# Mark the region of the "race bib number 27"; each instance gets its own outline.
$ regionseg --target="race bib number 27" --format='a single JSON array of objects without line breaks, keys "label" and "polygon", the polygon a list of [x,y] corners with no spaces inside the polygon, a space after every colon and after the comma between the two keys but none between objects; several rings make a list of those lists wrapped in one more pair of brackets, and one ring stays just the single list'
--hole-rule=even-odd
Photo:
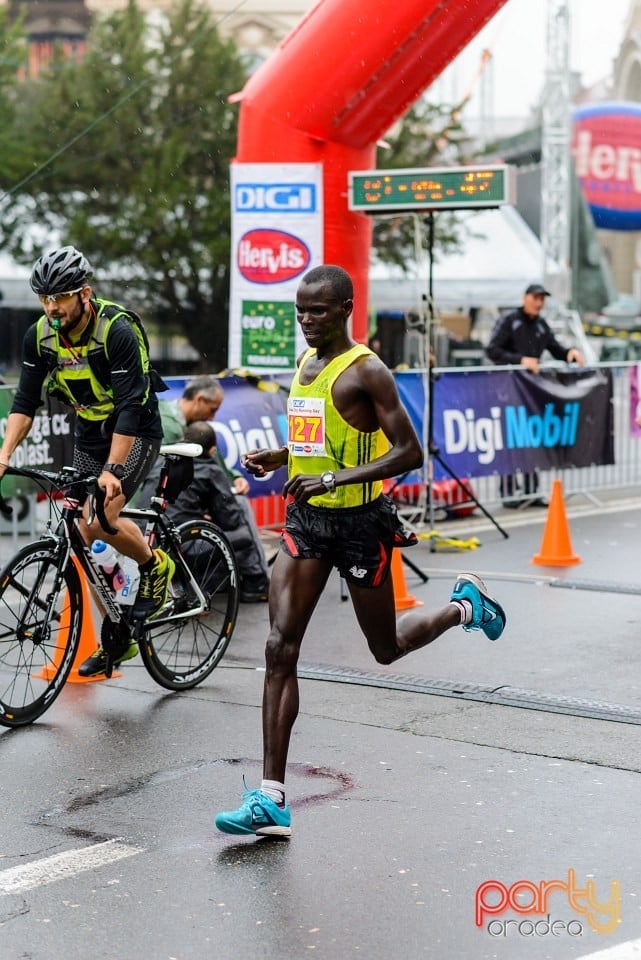
[{"label": "race bib number 27", "polygon": [[288,401],[288,446],[290,453],[300,456],[326,456],[325,437],[325,398],[312,398],[290,397]]}]

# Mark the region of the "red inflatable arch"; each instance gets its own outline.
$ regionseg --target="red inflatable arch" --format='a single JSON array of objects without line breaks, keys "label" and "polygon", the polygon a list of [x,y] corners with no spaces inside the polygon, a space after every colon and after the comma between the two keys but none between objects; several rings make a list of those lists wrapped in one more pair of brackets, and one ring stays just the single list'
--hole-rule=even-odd
[{"label": "red inflatable arch", "polygon": [[353,332],[357,340],[366,340],[368,327],[367,306],[371,224],[366,215],[347,210],[347,171],[374,168],[376,143],[507,0],[320,0],[253,75],[241,93],[237,162],[319,162],[323,164],[324,189],[324,260],[344,265],[354,279],[356,293]]}]

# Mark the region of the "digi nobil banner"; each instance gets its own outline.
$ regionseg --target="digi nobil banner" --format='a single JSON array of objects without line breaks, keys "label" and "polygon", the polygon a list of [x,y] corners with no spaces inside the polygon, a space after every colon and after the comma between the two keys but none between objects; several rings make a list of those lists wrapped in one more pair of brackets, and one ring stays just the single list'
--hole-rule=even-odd
[{"label": "digi nobil banner", "polygon": [[[524,471],[614,464],[613,393],[611,372],[607,370],[567,372],[549,370],[536,375],[525,371],[502,371],[437,375],[433,391],[433,442],[448,466],[460,476],[481,476],[512,473],[519,469]],[[436,479],[444,479],[447,475],[436,461],[434,471]]]},{"label": "digi nobil banner", "polygon": [[229,330],[229,367],[263,371],[294,369],[297,356],[305,346],[298,329],[295,314],[295,292],[302,276],[308,269],[323,263],[322,165],[311,163],[287,164],[253,163],[233,163],[231,167],[231,276]]}]

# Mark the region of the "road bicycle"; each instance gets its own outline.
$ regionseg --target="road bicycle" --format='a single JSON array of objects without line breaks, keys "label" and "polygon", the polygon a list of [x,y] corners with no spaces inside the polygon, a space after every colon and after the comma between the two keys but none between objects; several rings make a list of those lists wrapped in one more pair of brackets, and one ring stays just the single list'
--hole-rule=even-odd
[{"label": "road bicycle", "polygon": [[[39,539],[21,548],[0,571],[0,726],[17,727],[32,723],[51,706],[65,684],[78,650],[84,619],[93,615],[83,600],[83,577],[103,615],[100,640],[107,656],[107,676],[112,676],[113,658],[128,637],[137,641],[144,665],[155,682],[170,690],[187,690],[202,682],[220,662],[232,637],[239,605],[239,576],[233,551],[227,536],[213,523],[196,519],[176,526],[164,511],[193,473],[193,457],[202,452],[198,444],[176,443],[160,447],[164,458],[156,492],[149,508],[126,507],[120,514],[137,522],[151,547],[162,547],[176,564],[164,607],[145,621],[133,618],[132,607],[116,600],[108,575],[95,561],[77,526],[84,499],[88,497],[91,524],[97,521],[107,533],[115,533],[104,514],[104,494],[95,476],[83,475],[67,467],[55,473],[37,469],[9,468],[5,473],[32,479],[45,493],[49,511],[45,531]],[[11,510],[0,494],[0,510],[6,514]]]}]

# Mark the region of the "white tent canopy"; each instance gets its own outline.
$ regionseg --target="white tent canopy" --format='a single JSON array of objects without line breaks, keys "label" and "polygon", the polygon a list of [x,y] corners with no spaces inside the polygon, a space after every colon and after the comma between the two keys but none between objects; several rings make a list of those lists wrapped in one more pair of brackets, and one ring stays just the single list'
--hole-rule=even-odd
[{"label": "white tent canopy", "polygon": [[2,296],[1,305],[14,308],[29,308],[36,309],[38,304],[29,284],[29,279],[31,272],[30,268],[17,264],[4,252],[0,252],[0,292]]},{"label": "white tent canopy", "polygon": [[[496,209],[463,212],[459,215],[463,228],[461,232],[461,249],[456,253],[435,255],[432,271],[433,291],[436,311],[467,309],[471,307],[507,307],[520,305],[526,285],[540,280],[543,261],[540,242],[513,206],[504,206]],[[419,311],[424,310],[429,278],[429,265],[426,251],[424,262],[417,266],[416,262],[410,263],[406,274],[401,268],[376,261],[372,265],[369,276],[369,300],[372,311]]]},{"label": "white tent canopy", "polygon": [[[513,207],[506,206],[495,209],[459,213],[462,226],[460,251],[446,255],[438,252],[433,265],[433,285],[436,311],[466,310],[472,307],[506,307],[520,305],[525,287],[530,283],[541,280],[542,255],[540,241]],[[424,311],[428,284],[428,259],[426,251],[423,263],[408,263],[406,273],[399,267],[378,262],[372,263],[369,276],[369,304],[373,311]],[[31,268],[16,264],[5,252],[0,252],[0,288],[5,306],[34,307],[34,298],[28,282]]]}]

